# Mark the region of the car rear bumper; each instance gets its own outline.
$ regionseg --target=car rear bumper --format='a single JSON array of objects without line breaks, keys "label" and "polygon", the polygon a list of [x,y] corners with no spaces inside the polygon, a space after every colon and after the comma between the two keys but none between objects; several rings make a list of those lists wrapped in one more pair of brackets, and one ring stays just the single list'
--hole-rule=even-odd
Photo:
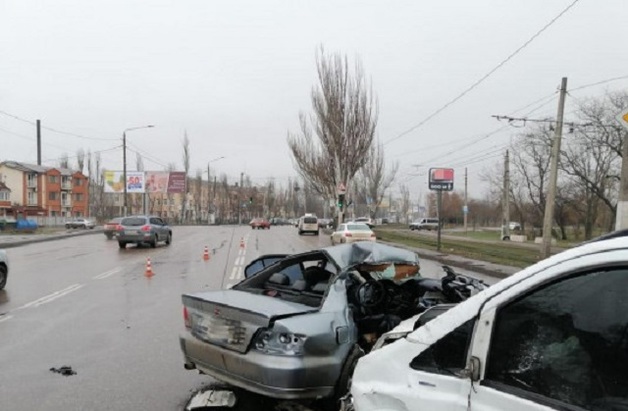
[{"label": "car rear bumper", "polygon": [[195,368],[214,378],[245,390],[269,397],[281,399],[310,399],[330,397],[333,393],[335,382],[341,367],[333,357],[300,357],[267,355],[253,350],[243,354],[204,342],[187,332],[180,335],[180,345],[185,358],[186,368],[190,369]]},{"label": "car rear bumper", "polygon": [[147,233],[145,234],[118,234],[118,241],[122,242],[133,243],[151,242],[155,239],[155,235],[152,233]]},{"label": "car rear bumper", "polygon": [[361,238],[363,239],[352,237],[347,237],[345,242],[347,243],[351,243],[367,241],[376,242],[376,238],[373,237],[369,238]]}]

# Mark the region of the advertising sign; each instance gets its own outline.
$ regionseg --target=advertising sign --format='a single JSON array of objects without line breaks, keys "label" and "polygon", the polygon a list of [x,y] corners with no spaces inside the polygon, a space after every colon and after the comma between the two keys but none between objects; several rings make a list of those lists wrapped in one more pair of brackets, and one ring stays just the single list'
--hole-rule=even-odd
[{"label": "advertising sign", "polygon": [[146,191],[149,193],[167,193],[169,177],[170,172],[157,172],[147,171],[146,174]]},{"label": "advertising sign", "polygon": [[186,176],[185,172],[170,172],[169,177],[167,191],[169,193],[184,193],[186,186]]},{"label": "advertising sign", "polygon": [[127,193],[145,193],[145,176],[144,172],[132,171],[131,172],[127,171],[126,175],[127,179],[126,183],[127,185]]},{"label": "advertising sign", "polygon": [[104,182],[105,180],[104,189],[104,193],[124,193],[124,186],[123,171],[104,171]]},{"label": "advertising sign", "polygon": [[448,191],[452,191],[454,186],[454,170],[451,168],[430,168],[429,173],[429,189],[432,190]]}]

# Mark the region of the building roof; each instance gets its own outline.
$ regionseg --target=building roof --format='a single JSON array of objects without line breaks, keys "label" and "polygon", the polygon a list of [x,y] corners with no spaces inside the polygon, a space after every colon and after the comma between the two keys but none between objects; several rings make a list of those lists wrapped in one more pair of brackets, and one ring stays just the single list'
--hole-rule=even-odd
[{"label": "building roof", "polygon": [[10,168],[21,171],[26,172],[46,173],[48,171],[54,169],[58,170],[62,175],[70,176],[76,172],[72,170],[65,168],[54,167],[50,167],[32,164],[27,163],[23,163],[12,161],[7,161],[0,163],[0,165],[4,165]]}]

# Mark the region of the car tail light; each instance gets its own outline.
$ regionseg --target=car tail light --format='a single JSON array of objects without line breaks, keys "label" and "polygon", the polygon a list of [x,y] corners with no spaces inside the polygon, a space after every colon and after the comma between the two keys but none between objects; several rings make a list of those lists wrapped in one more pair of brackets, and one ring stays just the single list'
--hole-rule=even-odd
[{"label": "car tail light", "polygon": [[123,226],[121,225],[117,225],[116,228],[117,231],[123,231]]},{"label": "car tail light", "polygon": [[150,225],[144,225],[143,227],[142,225],[141,231],[147,232],[151,230],[151,229]]},{"label": "car tail light", "polygon": [[187,307],[184,306],[183,309],[183,314],[185,327],[189,329],[191,328],[191,324]]},{"label": "car tail light", "polygon": [[352,234],[350,233],[346,233],[345,236],[348,237],[352,237]]}]

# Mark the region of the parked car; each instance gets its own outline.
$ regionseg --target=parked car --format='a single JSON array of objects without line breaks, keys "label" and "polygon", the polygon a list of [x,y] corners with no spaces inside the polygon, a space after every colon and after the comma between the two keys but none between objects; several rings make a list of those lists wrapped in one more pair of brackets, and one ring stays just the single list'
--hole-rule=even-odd
[{"label": "parked car", "polygon": [[254,218],[254,219],[250,221],[249,225],[250,225],[252,229],[270,229],[271,225],[269,221],[263,218]]},{"label": "parked car", "polygon": [[509,222],[509,230],[514,231],[520,231],[521,229],[521,224],[517,222]]},{"label": "parked car", "polygon": [[377,243],[361,242],[330,247],[293,255],[266,255],[252,261],[244,270],[245,280],[227,290],[199,292],[182,296],[185,331],[179,336],[185,368],[198,370],[223,383],[272,398],[304,401],[323,398],[331,403],[346,393],[356,360],[370,350],[379,336],[393,328],[403,319],[409,318],[424,310],[419,301],[426,292],[438,288],[442,281],[419,277],[419,257],[412,251]]},{"label": "parked car", "polygon": [[628,285],[628,231],[620,231],[568,250],[537,263],[500,282],[430,320],[426,328],[418,321],[409,333],[404,330],[397,336],[397,341],[372,352],[359,360],[352,379],[351,396],[345,400],[344,408],[365,411],[386,409],[403,411],[468,409],[481,410],[622,410],[628,408],[628,300],[625,296]]},{"label": "parked car", "polygon": [[118,217],[110,220],[103,225],[103,231],[108,240],[113,238],[113,237],[118,235],[118,231],[122,218],[123,217]]},{"label": "parked car", "polygon": [[65,228],[68,229],[78,228],[89,229],[87,228],[92,229],[95,227],[95,223],[91,220],[84,218],[76,218],[65,223]]},{"label": "parked car", "polygon": [[318,221],[319,228],[329,228],[333,225],[333,221],[332,219],[324,218],[319,218]]},{"label": "parked car", "polygon": [[117,240],[120,248],[125,249],[127,244],[132,243],[139,245],[148,243],[151,247],[155,248],[159,242],[163,242],[167,245],[170,245],[172,241],[172,229],[161,218],[154,216],[137,215],[122,218],[118,230]]},{"label": "parked car", "polygon": [[369,226],[363,223],[354,223],[350,222],[350,223],[341,224],[330,236],[332,246],[333,245],[338,244],[358,242],[359,241],[376,241],[376,236]]},{"label": "parked car", "polygon": [[363,223],[367,225],[371,228],[373,228],[375,225],[374,220],[369,217],[359,217],[352,221],[358,223]]},{"label": "parked car", "polygon": [[319,235],[319,228],[318,219],[315,215],[311,214],[307,214],[303,216],[298,220],[298,235],[302,235],[305,233],[314,233],[315,235]]},{"label": "parked car", "polygon": [[434,230],[438,230],[439,224],[439,218],[422,218],[409,224],[409,228],[411,231],[416,230],[427,230],[429,231]]},{"label": "parked car", "polygon": [[0,250],[0,290],[4,289],[6,285],[8,279],[9,267],[8,257],[6,251],[4,250]]}]

